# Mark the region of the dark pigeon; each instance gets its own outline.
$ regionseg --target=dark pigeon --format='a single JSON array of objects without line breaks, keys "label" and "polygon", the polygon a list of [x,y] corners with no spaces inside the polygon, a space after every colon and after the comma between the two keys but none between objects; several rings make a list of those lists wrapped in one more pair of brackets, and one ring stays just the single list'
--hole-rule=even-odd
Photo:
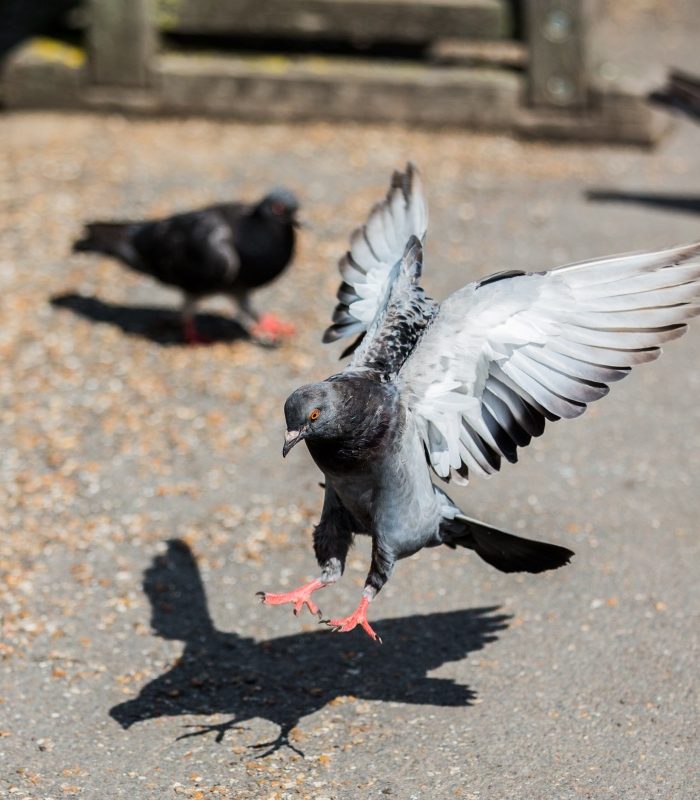
[{"label": "dark pigeon", "polygon": [[367,607],[391,575],[397,560],[431,546],[465,547],[499,571],[538,573],[565,565],[573,554],[568,548],[518,537],[468,517],[431,478],[431,471],[444,480],[464,484],[471,475],[487,476],[499,471],[502,460],[517,461],[518,449],[543,433],[546,421],[577,417],[635,366],[658,358],[661,344],[684,334],[687,320],[700,312],[700,243],[659,252],[617,256],[536,273],[504,272],[465,286],[438,305],[419,288],[427,216],[418,173],[409,165],[405,173],[395,175],[386,201],[373,209],[366,224],[352,235],[350,251],[340,263],[343,280],[337,309],[325,339],[365,334],[346,369],[324,381],[300,387],[285,402],[287,428],[283,456],[302,439],[325,476],[325,498],[320,521],[313,534],[320,577],[288,593],[261,595],[266,604],[292,603],[296,614],[306,605],[312,613],[319,613],[311,594],[340,579],[354,534],[372,536],[371,563],[360,605],[350,617],[327,620],[334,629],[347,632],[358,625],[378,640],[366,617]]},{"label": "dark pigeon", "polygon": [[295,246],[298,203],[292,192],[279,188],[255,204],[232,203],[216,205],[159,220],[127,222],[96,222],[86,225],[84,237],[74,243],[75,252],[98,252],[115,258],[136,271],[152,276],[162,283],[181,289],[184,295],[182,314],[185,339],[193,343],[201,342],[195,326],[196,303],[207,296],[225,294],[234,300],[245,318],[246,327],[252,336],[268,341],[293,332],[293,328],[268,314],[260,316],[250,304],[250,292],[276,279],[292,261]]}]

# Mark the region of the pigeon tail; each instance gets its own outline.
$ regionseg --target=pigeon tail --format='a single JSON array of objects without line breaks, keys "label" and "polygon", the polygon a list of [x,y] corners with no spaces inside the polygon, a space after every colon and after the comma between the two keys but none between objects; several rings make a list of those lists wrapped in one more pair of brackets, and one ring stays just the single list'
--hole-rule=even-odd
[{"label": "pigeon tail", "polygon": [[447,523],[445,543],[451,546],[459,546],[474,550],[478,556],[495,568],[503,572],[524,572],[537,573],[561,567],[569,562],[574,553],[566,547],[527,539],[505,532],[481,522],[459,515]]},{"label": "pigeon tail", "polygon": [[132,249],[127,235],[131,227],[131,223],[119,222],[96,222],[85,225],[85,236],[73,243],[73,252],[94,252],[112,256],[129,262],[132,255]]}]

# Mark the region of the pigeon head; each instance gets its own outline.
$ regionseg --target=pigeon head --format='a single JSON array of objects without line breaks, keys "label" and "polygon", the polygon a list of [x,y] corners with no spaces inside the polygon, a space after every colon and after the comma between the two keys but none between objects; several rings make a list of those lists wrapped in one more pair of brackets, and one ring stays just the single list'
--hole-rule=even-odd
[{"label": "pigeon head", "polygon": [[287,428],[283,450],[284,457],[294,445],[303,439],[326,438],[334,438],[342,433],[341,421],[344,417],[343,410],[349,398],[345,396],[344,386],[325,381],[303,386],[294,391],[286,400],[284,410]]},{"label": "pigeon head", "polygon": [[258,209],[261,214],[267,218],[286,223],[296,223],[295,216],[299,208],[299,204],[295,195],[289,190],[282,188],[276,188],[266,195],[258,205]]},{"label": "pigeon head", "polygon": [[394,389],[377,382],[360,378],[332,379],[300,387],[288,397],[284,409],[287,428],[283,450],[283,457],[302,439],[307,439],[309,443],[334,442],[334,451],[346,453],[361,452],[376,445],[392,425],[392,421],[400,421],[401,416],[396,409],[397,395]]}]

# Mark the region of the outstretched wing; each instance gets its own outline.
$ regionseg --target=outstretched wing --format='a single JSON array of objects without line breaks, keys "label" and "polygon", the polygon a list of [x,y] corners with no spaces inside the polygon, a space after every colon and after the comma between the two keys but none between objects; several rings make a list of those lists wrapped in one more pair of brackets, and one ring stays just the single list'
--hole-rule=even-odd
[{"label": "outstretched wing", "polygon": [[408,241],[412,235],[424,241],[428,218],[420,176],[416,168],[409,163],[404,173],[394,172],[386,199],[373,208],[365,224],[353,232],[350,239],[350,248],[339,263],[339,269],[343,280],[337,293],[338,303],[333,314],[332,324],[323,335],[323,342],[331,342],[341,338],[366,332],[385,301],[393,269],[402,257]]},{"label": "outstretched wing", "polygon": [[700,243],[655,253],[627,255],[572,265],[541,273],[504,273],[464,287],[446,299],[436,317],[399,374],[398,381],[408,407],[415,416],[432,467],[441,478],[466,478],[470,472],[487,476],[499,470],[502,456],[514,463],[518,449],[543,432],[546,419],[572,418],[584,413],[588,403],[608,394],[609,384],[628,375],[632,366],[654,360],[661,354],[660,345],[685,333],[687,320],[700,312]]}]

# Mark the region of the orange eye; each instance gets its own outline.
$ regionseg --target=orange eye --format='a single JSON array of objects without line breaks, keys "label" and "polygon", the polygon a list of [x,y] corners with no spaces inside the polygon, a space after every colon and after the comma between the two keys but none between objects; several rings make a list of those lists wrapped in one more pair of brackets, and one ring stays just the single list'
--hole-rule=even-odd
[{"label": "orange eye", "polygon": [[317,407],[310,412],[309,417],[310,421],[315,421],[319,417],[321,412]]}]

